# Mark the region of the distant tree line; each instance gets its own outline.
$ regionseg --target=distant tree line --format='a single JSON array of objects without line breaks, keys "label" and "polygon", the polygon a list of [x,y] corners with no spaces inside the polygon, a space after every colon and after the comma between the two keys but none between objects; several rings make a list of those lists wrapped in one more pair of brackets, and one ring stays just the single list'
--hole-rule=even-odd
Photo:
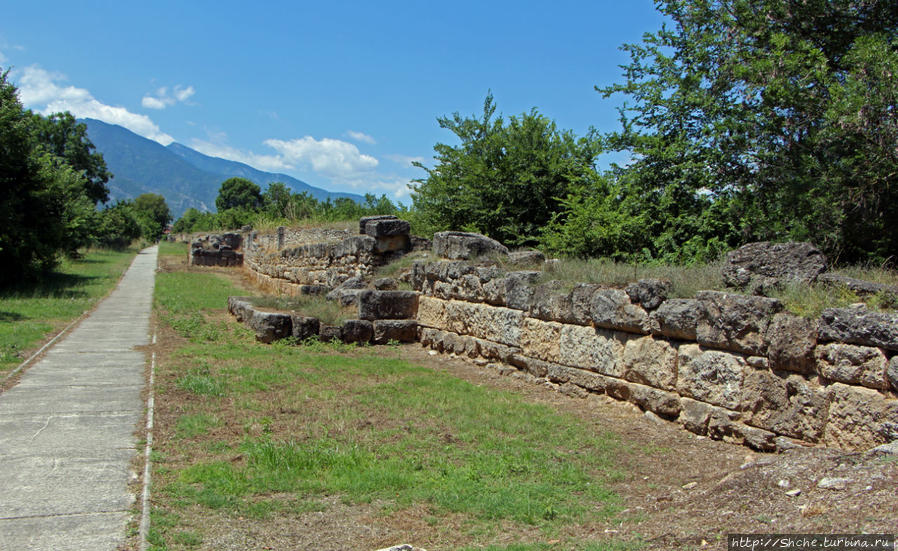
[{"label": "distant tree line", "polygon": [[222,182],[216,201],[217,212],[203,212],[193,208],[187,210],[174,224],[172,231],[176,233],[187,233],[239,228],[246,225],[262,228],[301,223],[315,223],[351,220],[374,214],[391,214],[400,215],[408,211],[403,207],[392,202],[384,195],[379,197],[366,193],[364,202],[360,203],[348,198],[327,199],[323,201],[316,199],[307,192],[293,193],[284,183],[276,182],[269,184],[264,193],[258,185],[245,178],[233,177]]},{"label": "distant tree line", "polygon": [[102,157],[87,137],[85,125],[77,123],[70,113],[53,114],[47,117],[25,110],[19,101],[16,88],[8,81],[8,71],[0,71],[0,186],[4,195],[0,205],[0,286],[37,276],[55,267],[62,255],[78,256],[80,250],[90,246],[123,247],[142,236],[149,240],[158,239],[171,217],[164,199],[159,195],[146,194],[133,201],[120,202],[100,208],[109,198],[107,183],[111,176]]},{"label": "distant tree line", "polygon": [[[574,256],[605,256],[631,261],[688,262],[714,259],[724,251],[750,241],[809,240],[821,247],[830,257],[843,262],[886,261],[898,254],[898,45],[898,11],[893,0],[657,0],[656,5],[671,23],[636,44],[623,45],[631,60],[623,69],[623,82],[597,90],[605,96],[621,94],[627,99],[618,131],[577,138],[534,111],[504,120],[496,116],[493,98],[488,96],[481,116],[462,118],[458,114],[437,120],[458,138],[458,145],[436,144],[436,165],[415,182],[412,196],[414,208],[428,229],[466,229],[482,232],[511,244],[539,245],[553,252]],[[595,170],[599,154],[616,152],[629,160],[604,171]]]}]

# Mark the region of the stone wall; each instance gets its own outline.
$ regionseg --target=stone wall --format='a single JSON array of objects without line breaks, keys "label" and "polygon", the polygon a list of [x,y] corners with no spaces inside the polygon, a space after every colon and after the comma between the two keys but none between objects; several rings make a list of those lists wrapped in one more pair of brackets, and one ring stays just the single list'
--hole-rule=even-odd
[{"label": "stone wall", "polygon": [[275,232],[267,234],[251,233],[246,241],[244,262],[250,277],[259,288],[274,294],[295,296],[337,287],[347,280],[356,277],[366,278],[373,274],[376,268],[407,252],[411,246],[408,223],[393,216],[363,217],[360,222],[360,233],[356,235],[340,230],[289,230],[281,227]]},{"label": "stone wall", "polygon": [[501,273],[498,269],[449,260],[414,264],[410,278],[420,295],[417,316],[420,342],[436,350],[507,364],[554,383],[630,401],[697,434],[738,442],[766,451],[807,443],[852,450],[867,448],[898,439],[898,316],[870,312],[862,308],[826,310],[818,321],[789,315],[777,299],[704,290],[691,299],[667,298],[665,282],[644,279],[621,290],[589,284],[565,286],[557,282],[538,283],[539,272]]}]

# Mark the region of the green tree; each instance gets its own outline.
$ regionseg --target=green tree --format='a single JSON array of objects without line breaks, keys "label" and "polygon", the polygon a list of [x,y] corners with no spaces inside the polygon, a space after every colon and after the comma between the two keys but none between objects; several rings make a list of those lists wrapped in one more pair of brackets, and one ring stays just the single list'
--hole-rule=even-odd
[{"label": "green tree", "polygon": [[431,169],[415,163],[428,174],[412,186],[413,205],[425,225],[432,230],[457,229],[481,232],[507,244],[518,245],[537,243],[541,229],[561,207],[562,198],[595,177],[593,164],[598,151],[598,143],[590,136],[578,139],[569,131],[559,131],[554,122],[534,110],[508,119],[507,125],[502,117],[495,117],[496,108],[492,94],[487,94],[481,117],[462,118],[458,113],[438,119],[439,125],[455,134],[461,143],[455,146],[439,143],[434,146],[436,166]]},{"label": "green tree", "polygon": [[99,246],[118,249],[127,247],[133,241],[141,236],[141,228],[134,211],[134,204],[130,201],[118,201],[113,205],[109,206],[98,212],[95,218],[95,224],[92,230],[92,240]]},{"label": "green tree", "polygon": [[134,202],[133,209],[138,222],[141,228],[141,233],[144,238],[153,241],[157,240],[161,238],[168,223],[173,219],[168,206],[163,196],[152,193],[146,193],[137,197]]},{"label": "green tree", "polygon": [[221,186],[216,201],[216,208],[220,212],[230,209],[247,209],[254,210],[259,208],[263,203],[260,187],[249,180],[237,177],[233,177],[224,181]]},{"label": "green tree", "polygon": [[630,101],[622,111],[622,130],[605,137],[608,148],[632,153],[632,162],[613,171],[613,177],[652,213],[645,228],[651,256],[674,256],[689,240],[712,241],[731,246],[750,240],[808,239],[817,242],[831,255],[847,260],[869,257],[882,258],[898,253],[898,230],[884,221],[895,215],[897,160],[889,142],[897,111],[894,76],[898,14],[891,0],[657,0],[658,8],[673,24],[646,36],[641,44],[624,45],[631,59],[624,69],[624,82],[600,90],[604,95],[624,94]]},{"label": "green tree", "polygon": [[274,182],[269,184],[266,190],[262,195],[262,207],[264,211],[273,216],[280,217],[287,217],[291,198],[292,196],[290,189],[283,182]]}]

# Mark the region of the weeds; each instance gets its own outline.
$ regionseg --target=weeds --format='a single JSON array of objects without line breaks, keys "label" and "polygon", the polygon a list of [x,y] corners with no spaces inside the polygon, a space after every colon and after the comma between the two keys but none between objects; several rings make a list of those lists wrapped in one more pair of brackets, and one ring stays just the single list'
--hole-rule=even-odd
[{"label": "weeds", "polygon": [[329,301],[324,296],[316,295],[303,295],[296,297],[278,297],[270,296],[252,298],[253,305],[262,308],[269,308],[284,311],[292,311],[305,316],[317,318],[323,323],[329,325],[341,325],[345,320],[357,318],[357,312],[352,308],[345,308],[335,301]]}]

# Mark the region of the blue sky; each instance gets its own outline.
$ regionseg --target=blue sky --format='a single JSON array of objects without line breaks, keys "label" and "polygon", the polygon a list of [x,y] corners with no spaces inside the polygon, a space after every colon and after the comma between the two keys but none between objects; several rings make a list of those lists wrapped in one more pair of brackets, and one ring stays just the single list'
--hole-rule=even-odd
[{"label": "blue sky", "polygon": [[62,110],[119,124],[161,143],[177,141],[208,154],[245,162],[260,169],[286,173],[327,190],[382,194],[408,202],[407,182],[424,174],[409,164],[412,159],[430,164],[435,142],[456,143],[452,134],[439,128],[435,118],[458,111],[464,115],[479,114],[486,93],[491,89],[502,115],[516,115],[534,108],[580,135],[592,126],[604,131],[616,128],[618,100],[605,100],[593,88],[621,80],[619,65],[627,60],[618,47],[660,27],[662,21],[651,0],[518,2],[491,1],[419,2],[240,2],[222,1],[86,2],[30,0],[5,5],[0,27],[0,68],[9,69],[25,106],[46,113]]}]

